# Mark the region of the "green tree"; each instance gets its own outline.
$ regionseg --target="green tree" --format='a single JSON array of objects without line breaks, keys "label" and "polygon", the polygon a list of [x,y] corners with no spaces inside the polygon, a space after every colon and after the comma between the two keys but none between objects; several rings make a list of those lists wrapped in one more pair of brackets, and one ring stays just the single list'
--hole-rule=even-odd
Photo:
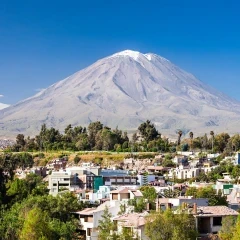
[{"label": "green tree", "polygon": [[138,129],[140,133],[142,138],[147,142],[151,141],[158,138],[159,136],[160,138],[160,135],[156,128],[155,128],[154,124],[152,124],[150,120],[147,120],[147,121],[141,124],[138,128]]},{"label": "green tree", "polygon": [[174,189],[174,190],[170,188],[166,189],[165,189],[163,194],[165,198],[174,198],[179,197],[181,192],[177,189]]},{"label": "green tree", "polygon": [[3,236],[2,239],[7,240],[11,239],[15,240],[19,239],[19,236],[22,231],[24,225],[28,215],[28,212],[34,209],[39,209],[43,216],[47,215],[45,221],[49,224],[47,228],[51,230],[51,238],[46,239],[73,239],[79,229],[79,222],[74,218],[72,213],[80,210],[84,207],[83,203],[79,203],[77,199],[73,194],[69,193],[65,193],[60,196],[54,197],[50,195],[36,196],[29,195],[27,199],[15,203],[9,210],[4,211],[2,215],[0,215],[0,236]]},{"label": "green tree", "polygon": [[232,151],[239,151],[240,149],[240,135],[238,134],[234,134],[236,135],[232,136],[230,140],[232,148]]},{"label": "green tree", "polygon": [[109,211],[108,207],[106,206],[100,220],[99,219],[98,226],[99,231],[98,236],[98,240],[104,240],[108,239],[108,237],[112,234],[112,230],[114,230],[114,225],[112,221],[111,220],[112,215],[111,214]]},{"label": "green tree", "polygon": [[26,137],[22,134],[18,134],[16,138],[16,144],[15,149],[16,147],[17,151],[23,151],[26,143],[25,138]]},{"label": "green tree", "polygon": [[233,239],[233,235],[235,230],[236,220],[238,219],[234,216],[227,216],[222,219],[222,226],[220,231],[219,232],[219,236],[221,240],[231,240]]},{"label": "green tree", "polygon": [[31,194],[36,195],[44,195],[48,193],[48,190],[46,186],[42,181],[42,178],[39,176],[35,174],[28,174],[25,179],[19,179],[17,178],[12,181],[9,181],[6,186],[7,186],[8,190],[7,191],[7,196],[11,197],[13,202],[20,201],[21,201],[29,195]]},{"label": "green tree", "polygon": [[185,195],[188,196],[193,196],[193,198],[196,198],[197,197],[197,193],[198,191],[196,187],[191,187],[187,189]]},{"label": "green tree", "polygon": [[177,132],[178,136],[177,145],[179,146],[181,142],[181,138],[183,133],[182,130],[180,130]]},{"label": "green tree", "polygon": [[143,174],[143,186],[149,185],[148,184],[148,174],[149,173],[145,172]]},{"label": "green tree", "polygon": [[212,144],[212,152],[213,154],[214,141],[214,131],[210,131],[211,138]]},{"label": "green tree", "polygon": [[228,133],[223,133],[219,134],[214,137],[214,136],[213,134],[214,149],[219,152],[224,152],[224,150],[226,150],[228,142],[229,142],[230,137]]},{"label": "green tree", "polygon": [[75,156],[74,159],[74,163],[77,164],[80,162],[81,158],[77,156]]},{"label": "green tree", "polygon": [[140,189],[140,190],[142,193],[143,194],[143,198],[148,200],[148,202],[154,203],[157,197],[157,194],[155,188],[151,186],[142,186]]},{"label": "green tree", "polygon": [[86,150],[90,150],[90,146],[88,136],[86,133],[82,133],[84,134],[80,134],[75,145],[77,149],[82,151]]},{"label": "green tree", "polygon": [[88,136],[91,149],[93,149],[95,147],[96,143],[96,136],[99,131],[103,129],[103,124],[99,121],[95,122],[93,122],[89,124],[88,129]]},{"label": "green tree", "polygon": [[51,231],[49,227],[49,217],[47,213],[46,212],[42,212],[41,209],[37,208],[33,208],[33,209],[29,211],[23,225],[23,227],[20,234],[20,240],[27,240],[31,239],[42,240],[46,240],[51,239]]},{"label": "green tree", "polygon": [[239,240],[240,232],[240,217],[238,216],[234,230],[232,240]]},{"label": "green tree", "polygon": [[7,191],[7,195],[10,196],[16,200],[14,201],[20,201],[27,197],[28,193],[27,185],[25,180],[16,178],[14,181],[8,183],[7,187],[9,187]]},{"label": "green tree", "polygon": [[190,188],[186,191],[186,195],[189,196],[194,196],[197,198],[207,198],[210,206],[214,206],[223,205],[228,206],[228,202],[227,201],[226,196],[222,196],[221,192],[220,192],[217,194],[215,190],[210,186],[209,187],[197,188],[199,189],[194,188]]},{"label": "green tree", "polygon": [[145,226],[145,233],[148,238],[152,240],[181,240],[179,239],[191,240],[196,239],[197,235],[197,232],[194,218],[191,214],[185,213],[174,214],[171,210],[167,210],[164,212],[157,212],[153,213],[147,218],[147,222]]},{"label": "green tree", "polygon": [[52,239],[60,239],[64,240],[73,239],[78,239],[76,235],[76,224],[78,224],[78,220],[77,219],[75,220],[64,222],[63,222],[58,219],[52,219],[49,223],[49,227],[51,230]]},{"label": "green tree", "polygon": [[189,131],[190,143],[190,149],[192,152],[193,146],[193,137],[194,135],[192,131],[190,133]]},{"label": "green tree", "polygon": [[144,198],[142,197],[140,198],[138,198],[130,199],[128,202],[129,205],[134,207],[134,212],[138,212],[139,213],[144,212],[142,211],[146,209],[146,202]]}]

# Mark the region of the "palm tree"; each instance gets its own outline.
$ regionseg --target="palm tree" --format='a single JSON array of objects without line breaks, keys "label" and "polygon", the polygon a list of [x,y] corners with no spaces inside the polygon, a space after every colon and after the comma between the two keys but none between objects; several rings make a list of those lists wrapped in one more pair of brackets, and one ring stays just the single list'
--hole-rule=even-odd
[{"label": "palm tree", "polygon": [[191,140],[191,149],[192,151],[193,139],[193,134],[192,130],[189,134],[189,136]]},{"label": "palm tree", "polygon": [[177,144],[180,145],[181,142],[182,130],[179,130],[178,133],[178,140]]},{"label": "palm tree", "polygon": [[213,154],[213,150],[214,138],[214,131],[210,131],[210,133],[212,140],[212,152]]}]

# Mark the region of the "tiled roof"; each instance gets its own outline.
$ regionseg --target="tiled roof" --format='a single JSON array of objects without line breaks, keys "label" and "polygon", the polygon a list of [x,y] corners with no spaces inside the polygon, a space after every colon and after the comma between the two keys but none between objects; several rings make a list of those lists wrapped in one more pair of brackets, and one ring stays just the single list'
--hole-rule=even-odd
[{"label": "tiled roof", "polygon": [[111,193],[129,193],[129,189],[125,188],[121,189],[120,189],[109,192]]},{"label": "tiled roof", "polygon": [[110,193],[129,193],[129,191],[133,192],[134,194],[137,190],[132,188],[124,187],[125,188],[120,188],[116,190],[111,191]]},{"label": "tiled roof", "polygon": [[142,192],[133,190],[131,191],[134,195],[134,196],[138,197],[142,197],[143,196]]},{"label": "tiled roof", "polygon": [[82,215],[92,215],[96,212],[103,211],[107,205],[107,207],[110,207],[110,202],[108,201],[106,201],[100,205],[96,208],[87,208],[81,211],[76,212],[77,214]]},{"label": "tiled roof", "polygon": [[197,207],[197,213],[196,217],[205,216],[236,216],[240,214],[236,211],[232,209],[225,206],[200,206],[202,207]]},{"label": "tiled roof", "polygon": [[81,211],[75,212],[78,213],[80,215],[92,215],[93,213],[96,209],[97,208],[87,208]]},{"label": "tiled roof", "polygon": [[125,214],[121,216],[119,216],[113,219],[114,220],[119,221],[121,226],[128,227],[137,227],[142,226],[146,224],[146,220],[145,217],[149,214],[146,212],[144,213],[137,213]]}]

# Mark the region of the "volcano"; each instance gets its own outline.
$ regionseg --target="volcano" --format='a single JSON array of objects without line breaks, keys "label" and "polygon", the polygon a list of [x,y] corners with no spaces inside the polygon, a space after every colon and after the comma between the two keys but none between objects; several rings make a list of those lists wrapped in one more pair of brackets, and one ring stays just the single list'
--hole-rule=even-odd
[{"label": "volcano", "polygon": [[62,130],[69,124],[87,126],[90,122],[99,121],[108,126],[129,131],[136,130],[141,123],[148,119],[152,121],[160,132],[166,134],[174,134],[179,128],[185,133],[191,131],[198,133],[207,133],[211,130],[220,132],[227,131],[231,133],[238,131],[238,122],[240,115],[240,103],[202,82],[191,74],[181,69],[166,59],[153,53],[144,54],[134,51],[126,50],[99,60],[88,67],[52,85],[46,89],[31,97],[0,111],[0,136],[14,135],[21,133],[32,136],[38,132],[42,124],[46,123],[48,127],[54,127]]}]

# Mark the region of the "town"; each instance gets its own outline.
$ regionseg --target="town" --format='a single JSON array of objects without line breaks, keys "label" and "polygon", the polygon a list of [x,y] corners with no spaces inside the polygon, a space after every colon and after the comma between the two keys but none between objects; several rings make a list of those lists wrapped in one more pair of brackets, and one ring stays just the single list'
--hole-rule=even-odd
[{"label": "town", "polygon": [[[48,232],[55,231],[56,239],[84,239],[88,240],[121,239],[141,239],[145,240],[158,239],[238,239],[239,223],[238,217],[240,208],[240,168],[239,135],[230,136],[224,133],[217,135],[210,131],[210,137],[206,136],[194,138],[192,132],[181,140],[182,132],[178,132],[178,139],[174,142],[168,141],[168,151],[140,152],[134,152],[132,146],[128,152],[90,151],[63,151],[57,155],[52,151],[26,152],[11,152],[11,149],[25,149],[30,138],[25,139],[24,136],[17,136],[16,143],[4,149],[0,155],[2,179],[4,184],[1,188],[1,203],[11,202],[11,208],[2,210],[2,215],[9,216],[1,220],[3,224],[0,228],[2,239],[8,239],[10,233],[17,238],[31,233],[35,239],[36,229],[30,228],[27,224],[28,218],[24,221],[15,215],[17,224],[14,230],[8,221],[13,220],[14,210],[22,211],[28,206],[35,216],[41,217],[41,211],[51,211],[46,213],[48,220],[52,218],[70,226],[57,225],[52,223],[55,228],[60,228],[59,232],[55,229]],[[142,128],[144,124],[140,126],[138,131],[133,137],[136,149],[144,149],[139,146],[151,145],[153,141],[159,142],[162,137],[157,131],[154,126],[147,122],[155,136],[146,135]],[[125,140],[119,147],[133,145],[132,141],[126,139],[126,134],[120,133],[125,136]],[[43,196],[50,198],[43,208]],[[48,210],[47,204],[60,205]],[[198,138],[202,139],[203,148],[197,144]],[[172,221],[175,226],[170,226]],[[20,225],[23,229],[17,229]],[[38,202],[36,207],[34,201]]]}]

